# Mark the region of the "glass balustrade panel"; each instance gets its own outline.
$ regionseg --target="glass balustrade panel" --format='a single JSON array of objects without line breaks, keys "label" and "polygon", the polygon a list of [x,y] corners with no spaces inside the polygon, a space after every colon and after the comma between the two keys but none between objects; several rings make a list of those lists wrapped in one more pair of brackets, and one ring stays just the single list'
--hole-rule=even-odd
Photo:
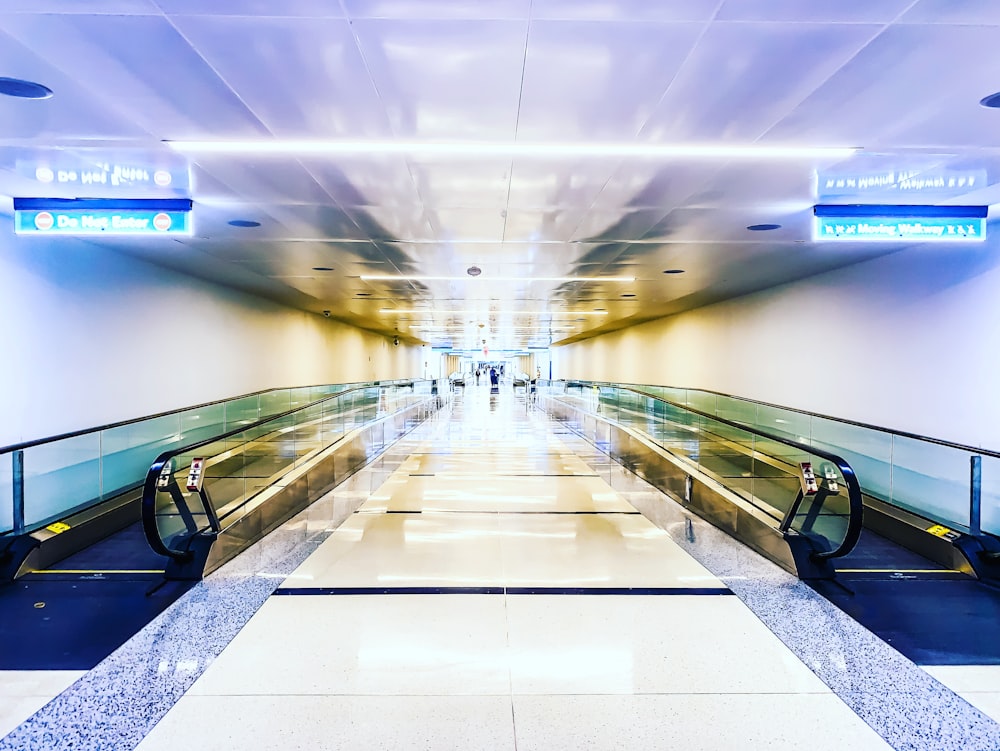
[{"label": "glass balustrade panel", "polygon": [[24,503],[25,525],[29,529],[59,518],[91,503],[100,496],[101,478],[101,433],[91,433],[76,437],[30,447],[24,450]]}]

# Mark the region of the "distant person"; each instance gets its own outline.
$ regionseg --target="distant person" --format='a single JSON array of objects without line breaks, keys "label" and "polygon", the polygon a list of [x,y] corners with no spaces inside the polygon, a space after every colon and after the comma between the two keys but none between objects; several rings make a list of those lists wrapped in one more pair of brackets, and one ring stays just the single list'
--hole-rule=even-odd
[{"label": "distant person", "polygon": [[496,387],[498,386],[499,378],[495,367],[490,369],[490,376],[491,386]]},{"label": "distant person", "polygon": [[481,372],[478,368],[475,372],[476,384],[477,386],[480,385],[480,380]]}]

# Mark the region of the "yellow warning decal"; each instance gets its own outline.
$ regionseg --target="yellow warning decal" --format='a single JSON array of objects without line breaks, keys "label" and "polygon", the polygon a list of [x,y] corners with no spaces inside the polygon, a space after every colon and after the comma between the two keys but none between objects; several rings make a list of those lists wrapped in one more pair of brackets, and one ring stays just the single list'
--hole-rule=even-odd
[{"label": "yellow warning decal", "polygon": [[954,540],[961,536],[961,533],[955,531],[941,525],[934,525],[925,530],[929,533],[936,536],[950,540]]},{"label": "yellow warning decal", "polygon": [[63,522],[55,522],[55,523],[48,525],[46,529],[56,534],[62,533],[70,529],[72,527],[70,525]]}]

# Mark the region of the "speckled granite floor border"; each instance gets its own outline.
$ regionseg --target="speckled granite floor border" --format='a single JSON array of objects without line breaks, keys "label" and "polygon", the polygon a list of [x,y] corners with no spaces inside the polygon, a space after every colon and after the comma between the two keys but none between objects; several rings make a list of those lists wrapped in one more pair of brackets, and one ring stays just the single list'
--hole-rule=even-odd
[{"label": "speckled granite floor border", "polygon": [[446,409],[396,442],[377,459],[258,543],[198,583],[131,639],[0,741],[0,751],[49,751],[105,749],[125,751],[138,745],[247,623],[284,579],[314,552],[355,509],[372,493],[440,420],[448,415]]},{"label": "speckled granite floor border", "polygon": [[585,439],[553,419],[559,437],[619,493],[659,527],[669,533],[675,542],[728,586],[753,613],[844,702],[897,751],[997,751],[1000,747],[1000,724],[964,700],[807,585],[689,511],[638,476],[625,469]]}]

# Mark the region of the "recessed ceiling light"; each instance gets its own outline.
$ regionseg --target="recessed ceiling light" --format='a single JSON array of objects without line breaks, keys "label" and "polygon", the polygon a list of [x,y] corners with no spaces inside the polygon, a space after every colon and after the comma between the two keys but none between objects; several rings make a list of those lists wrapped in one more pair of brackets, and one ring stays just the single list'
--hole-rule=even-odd
[{"label": "recessed ceiling light", "polygon": [[[421,309],[403,309],[381,308],[378,313],[387,314],[413,314],[446,315],[478,315],[483,312],[479,310],[443,310]],[[512,311],[490,310],[488,315],[507,315],[518,316],[533,315],[537,316],[558,315],[606,315],[607,311],[532,311],[528,310],[520,311]]]},{"label": "recessed ceiling light", "polygon": [[681,269],[668,269],[661,272],[664,274],[678,274],[685,273],[685,270]]},{"label": "recessed ceiling light", "polygon": [[775,230],[781,228],[781,224],[771,224],[768,223],[764,224],[756,224],[747,226],[747,229],[751,231],[768,231]]},{"label": "recessed ceiling light", "polygon": [[472,277],[479,277],[482,273],[482,269],[479,267],[474,265],[467,268],[467,274]]},{"label": "recessed ceiling light", "polygon": [[335,269],[331,267],[317,266],[319,267],[313,267],[314,272],[315,271],[320,271],[325,272],[332,271]]},{"label": "recessed ceiling light", "polygon": [[997,92],[980,100],[980,104],[985,107],[992,108],[1000,108],[1000,92]]},{"label": "recessed ceiling light", "polygon": [[243,228],[253,228],[261,226],[260,222],[249,220],[237,220],[239,219],[229,221],[228,224],[234,227]]},{"label": "recessed ceiling light", "polygon": [[[481,270],[479,275],[468,272],[468,276],[479,277],[486,281],[547,282],[557,282],[561,283],[572,282],[634,282],[635,278],[631,276],[585,277],[540,277],[518,276],[480,276]],[[461,276],[433,276],[411,275],[360,275],[361,279],[367,281],[461,281],[468,278]]]},{"label": "recessed ceiling light", "polygon": [[53,93],[52,90],[45,86],[34,82],[14,78],[0,77],[0,94],[19,98],[34,99],[46,99],[52,97]]}]

